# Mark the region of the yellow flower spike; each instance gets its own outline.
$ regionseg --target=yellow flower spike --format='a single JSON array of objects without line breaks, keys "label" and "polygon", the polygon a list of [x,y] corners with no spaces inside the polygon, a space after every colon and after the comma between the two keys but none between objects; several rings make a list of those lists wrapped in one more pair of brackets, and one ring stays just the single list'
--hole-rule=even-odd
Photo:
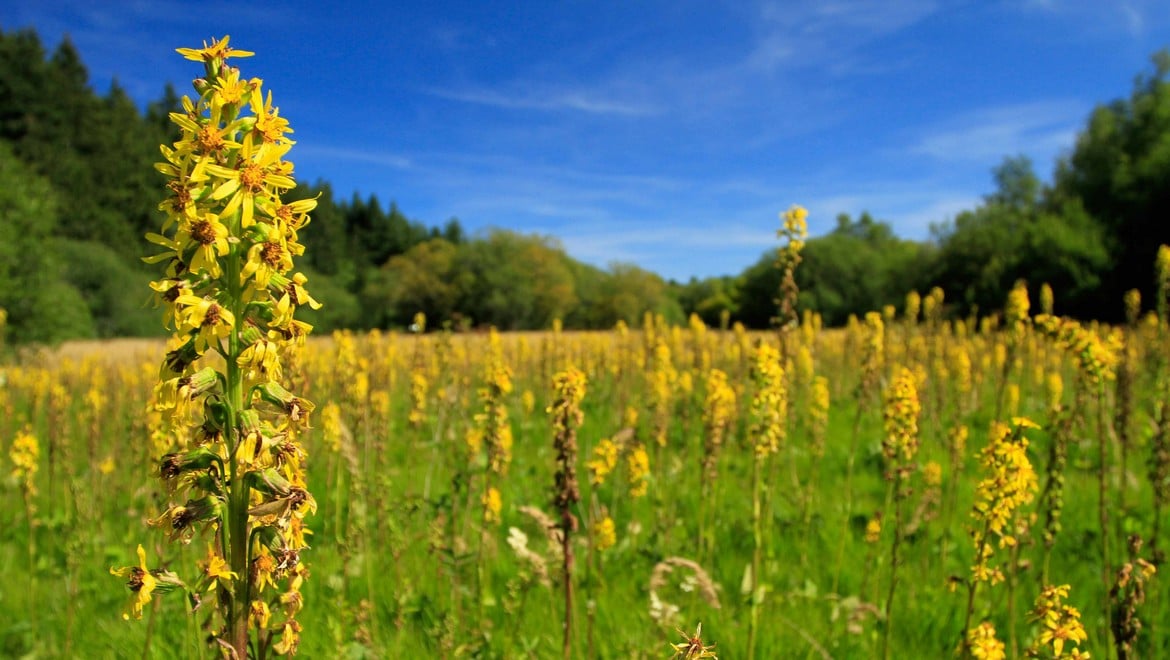
[{"label": "yellow flower spike", "polygon": [[27,495],[35,495],[37,491],[35,483],[35,477],[38,470],[40,450],[37,438],[26,428],[18,433],[9,449],[9,457],[13,464],[12,476],[22,487]]},{"label": "yellow flower spike", "polygon": [[485,522],[495,524],[501,521],[502,499],[499,490],[494,487],[490,487],[481,497],[481,502],[484,508],[483,517]]},{"label": "yellow flower spike", "polygon": [[627,456],[629,491],[631,497],[638,498],[646,495],[648,491],[650,472],[649,456],[644,446],[638,445],[631,450]]},{"label": "yellow flower spike", "polygon": [[[153,389],[147,424],[152,445],[168,445],[159,470],[172,499],[155,522],[171,527],[174,538],[186,541],[198,530],[211,537],[207,556],[198,563],[201,592],[224,590],[213,602],[219,618],[211,623],[217,642],[242,657],[260,641],[255,630],[270,626],[270,611],[290,580],[296,592],[304,575],[300,553],[310,532],[302,522],[317,506],[306,487],[305,452],[297,436],[306,428],[315,405],[282,387],[283,359],[292,359],[312,326],[292,318],[298,305],[320,306],[304,289],[304,276],[288,277],[294,258],[305,253],[295,232],[306,225],[317,200],[283,201],[280,195],[294,187],[292,163],[284,160],[293,142],[283,137],[292,130],[261,89],[263,82],[225,64],[226,58],[250,55],[230,48],[226,37],[200,49],[178,49],[185,58],[204,63],[206,75],[195,80],[196,97],[182,97],[182,110],[169,116],[180,132],[180,140],[160,149],[164,160],[154,168],[168,177],[167,197],[158,207],[167,215],[160,232],[147,237],[164,250],[146,261],[165,264],[165,276],[150,284],[174,334]],[[166,571],[147,571],[144,563],[121,572],[140,583],[138,592],[159,593],[180,584]],[[277,651],[295,652],[301,627],[290,617],[285,621]],[[209,348],[223,358],[197,371],[197,365]],[[218,465],[212,479],[195,463]]]},{"label": "yellow flower spike", "polygon": [[587,462],[587,467],[590,473],[590,483],[594,485],[603,485],[607,477],[617,465],[619,452],[619,447],[611,440],[606,438],[599,441],[592,451],[593,458]]}]

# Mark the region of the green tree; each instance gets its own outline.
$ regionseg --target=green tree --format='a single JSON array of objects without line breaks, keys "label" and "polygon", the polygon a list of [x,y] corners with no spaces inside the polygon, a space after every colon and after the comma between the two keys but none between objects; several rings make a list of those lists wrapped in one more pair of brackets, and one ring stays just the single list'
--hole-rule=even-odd
[{"label": "green tree", "polygon": [[1092,314],[1095,310],[1095,293],[1100,283],[1100,275],[1108,267],[1109,257],[1102,228],[1074,201],[1059,203],[1045,198],[1046,194],[1027,157],[1007,158],[992,172],[998,188],[976,209],[960,213],[952,223],[935,227],[934,236],[940,247],[931,282],[941,286],[963,314],[975,309],[985,314],[1000,308],[1014,283],[1020,279],[1027,281],[1034,291],[1046,281],[1058,292],[1062,312],[1077,315]]},{"label": "green tree", "polygon": [[577,304],[573,274],[562,246],[550,237],[520,234],[496,228],[482,238],[459,245],[458,256],[461,293],[458,308],[477,325],[492,325],[502,330],[548,328],[555,317],[563,319]]},{"label": "green tree", "polygon": [[0,266],[0,306],[8,312],[6,338],[13,343],[52,342],[75,336],[92,336],[94,330],[87,308],[80,294],[73,288],[59,279],[57,265],[51,257],[49,240],[58,218],[56,195],[47,180],[34,174],[20,161],[6,144],[0,143]]},{"label": "green tree", "polygon": [[1062,204],[1080,203],[1084,212],[1101,226],[1112,259],[1106,271],[1092,311],[1099,315],[1117,319],[1122,312],[1122,292],[1137,287],[1147,299],[1153,292],[1153,265],[1157,247],[1170,241],[1170,116],[1170,51],[1161,51],[1153,57],[1154,71],[1137,79],[1130,97],[1097,107],[1079,136],[1073,152],[1057,166],[1054,200]]}]

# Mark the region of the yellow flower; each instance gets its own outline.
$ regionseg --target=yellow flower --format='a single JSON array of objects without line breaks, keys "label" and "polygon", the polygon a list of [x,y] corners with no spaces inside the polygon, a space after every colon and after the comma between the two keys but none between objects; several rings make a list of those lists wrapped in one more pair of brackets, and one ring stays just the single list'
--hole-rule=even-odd
[{"label": "yellow flower", "polygon": [[594,525],[593,532],[594,546],[598,551],[603,552],[616,545],[616,533],[615,524],[612,518],[607,515],[599,520]]},{"label": "yellow flower", "polygon": [[787,393],[783,369],[780,364],[779,351],[769,344],[761,344],[757,350],[752,372],[756,388],[750,407],[752,422],[750,434],[754,444],[756,457],[760,457],[777,452],[786,437]]},{"label": "yellow flower", "polygon": [[227,309],[212,300],[191,294],[183,294],[175,300],[178,329],[180,333],[199,331],[196,340],[196,350],[202,352],[209,346],[218,346],[219,342],[227,338],[235,324],[234,315]]},{"label": "yellow flower", "polygon": [[220,586],[230,586],[230,581],[238,578],[237,574],[229,570],[226,561],[218,554],[213,545],[209,543],[206,559],[200,562],[204,578],[207,582],[206,591],[211,591]]},{"label": "yellow flower", "polygon": [[968,631],[967,640],[967,646],[972,656],[980,660],[1003,660],[1006,656],[1004,643],[995,638],[996,630],[990,622],[984,621],[978,626]]},{"label": "yellow flower", "polygon": [[227,200],[220,215],[227,217],[239,210],[241,214],[240,227],[246,229],[254,224],[254,213],[258,200],[271,200],[280,191],[295,188],[295,182],[286,172],[286,168],[280,160],[293,145],[289,142],[278,144],[264,144],[252,150],[250,141],[246,140],[239,154],[239,164],[236,169],[214,164],[207,165],[207,172],[223,180],[210,195],[213,201]]},{"label": "yellow flower", "polygon": [[883,444],[883,452],[888,462],[894,462],[899,460],[912,461],[918,449],[918,420],[921,410],[914,373],[902,367],[886,394],[886,403],[884,411],[884,423],[886,434]]},{"label": "yellow flower", "polygon": [[650,467],[648,454],[644,446],[636,445],[627,456],[627,463],[631,497],[643,497],[648,491]]},{"label": "yellow flower", "polygon": [[128,578],[126,585],[132,593],[131,600],[127,610],[123,615],[123,619],[129,620],[132,615],[136,619],[141,619],[143,607],[152,600],[152,595],[158,583],[155,577],[147,567],[144,547],[139,543],[137,550],[140,565],[127,567],[109,569],[112,575]]},{"label": "yellow flower", "polygon": [[497,523],[501,521],[502,501],[500,493],[495,487],[489,487],[487,491],[481,496],[481,502],[484,507],[484,521],[490,523]]},{"label": "yellow flower", "polygon": [[924,481],[928,486],[937,487],[941,485],[942,477],[942,469],[940,463],[933,461],[929,461],[923,468]]},{"label": "yellow flower", "polygon": [[222,60],[232,57],[248,57],[254,55],[254,52],[233,49],[229,47],[229,36],[225,36],[222,40],[213,40],[209,47],[205,41],[203,49],[179,48],[175,50],[189,60],[195,61],[210,62],[214,60]]},{"label": "yellow flower", "polygon": [[[1054,657],[1062,659],[1065,643],[1070,642],[1076,646],[1087,640],[1087,634],[1080,620],[1080,612],[1074,607],[1063,604],[1062,600],[1068,597],[1070,589],[1069,585],[1053,586],[1049,585],[1044,587],[1035,602],[1034,608],[1030,614],[1032,620],[1044,622],[1042,630],[1027,652],[1029,656],[1041,656],[1041,647],[1051,644]],[[1087,657],[1087,653],[1076,657]]]},{"label": "yellow flower", "polygon": [[250,604],[249,619],[249,623],[251,627],[263,630],[267,628],[270,617],[270,610],[266,601],[254,600]]},{"label": "yellow flower", "polygon": [[590,473],[590,483],[596,485],[603,484],[606,478],[616,466],[618,460],[619,448],[612,440],[606,438],[601,440],[593,448],[593,458],[586,463]]},{"label": "yellow flower", "polygon": [[37,439],[29,430],[25,429],[18,433],[9,450],[9,455],[13,464],[12,477],[18,481],[27,494],[33,495],[37,492],[35,484],[35,476],[38,470],[38,464],[40,453],[39,445]]},{"label": "yellow flower", "polygon": [[299,634],[301,630],[300,624],[295,619],[284,623],[281,638],[277,643],[273,645],[273,649],[277,654],[284,655],[291,655],[295,654],[299,643]]}]

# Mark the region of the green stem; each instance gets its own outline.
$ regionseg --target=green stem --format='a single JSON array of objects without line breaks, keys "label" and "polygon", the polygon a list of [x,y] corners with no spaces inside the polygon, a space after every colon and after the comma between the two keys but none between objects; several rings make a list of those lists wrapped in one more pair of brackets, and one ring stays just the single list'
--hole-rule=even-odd
[{"label": "green stem", "polygon": [[747,658],[751,660],[755,657],[755,648],[759,622],[759,612],[762,599],[760,592],[760,572],[761,568],[763,536],[761,520],[762,506],[761,497],[762,491],[760,478],[762,457],[756,454],[753,461],[752,486],[753,507],[752,511],[753,547],[750,582],[750,610]]},{"label": "green stem", "polygon": [[888,660],[890,656],[889,647],[889,638],[891,633],[893,620],[892,609],[897,581],[897,571],[899,560],[899,553],[902,534],[902,506],[903,496],[899,489],[900,468],[896,463],[893,467],[894,474],[891,489],[894,501],[894,532],[891,550],[890,578],[885,607],[886,622],[883,630],[882,649],[882,657]]},{"label": "green stem", "polygon": [[844,489],[845,508],[843,525],[837,555],[833,582],[831,593],[838,593],[839,584],[842,568],[846,542],[850,534],[850,527],[853,510],[853,485],[855,465],[855,460],[859,443],[861,417],[863,410],[864,396],[859,392],[857,399],[857,408],[853,421],[851,443],[847,463],[847,468]]},{"label": "green stem", "polygon": [[[238,329],[234,327],[229,334],[225,376],[228,413],[228,426],[225,430],[229,454],[229,479],[226,517],[229,552],[228,563],[237,577],[234,583],[227,618],[230,633],[229,642],[239,658],[248,658],[248,612],[250,577],[248,562],[248,516],[249,494],[238,458],[240,440],[239,431],[239,416],[244,407],[243,383],[237,359],[242,350]],[[241,258],[239,244],[233,244],[226,260],[225,276],[230,308],[237,325],[242,322],[244,312],[241,291]],[[238,236],[240,217],[238,212],[231,220],[231,233]]]}]

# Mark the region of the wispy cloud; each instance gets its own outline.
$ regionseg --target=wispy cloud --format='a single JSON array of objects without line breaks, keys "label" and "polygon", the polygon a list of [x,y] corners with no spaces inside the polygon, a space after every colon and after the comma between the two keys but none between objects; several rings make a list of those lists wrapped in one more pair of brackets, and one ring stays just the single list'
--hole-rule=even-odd
[{"label": "wispy cloud", "polygon": [[911,152],[944,161],[984,161],[997,159],[1007,155],[1026,153],[1041,163],[1062,150],[1073,145],[1078,127],[1083,123],[1087,109],[1084,104],[1069,100],[1053,100],[986,108],[961,115],[928,129],[911,148]]},{"label": "wispy cloud", "polygon": [[1166,27],[1170,22],[1170,8],[1164,0],[1124,0],[1117,2],[1100,2],[1096,0],[1031,0],[1013,6],[1019,10],[1063,20],[1067,33],[1074,35],[1088,34],[1098,36],[1122,33],[1132,37],[1140,37]]},{"label": "wispy cloud", "polygon": [[327,160],[357,162],[379,165],[399,169],[407,169],[413,166],[411,159],[407,157],[396,153],[385,151],[321,146],[310,144],[306,145],[297,145],[296,150],[298,157],[306,157]]},{"label": "wispy cloud", "polygon": [[[872,40],[897,32],[926,18],[937,10],[937,3],[931,0],[903,0],[876,3],[863,0],[838,0],[795,5],[791,3],[767,2],[762,5],[760,11],[759,37],[747,62],[751,67],[769,71],[781,66],[825,66],[831,69],[836,64],[850,60],[855,49]],[[844,69],[856,73],[859,69],[851,66]]]},{"label": "wispy cloud", "polygon": [[430,89],[429,94],[451,100],[506,109],[516,109],[550,111],[568,110],[592,114],[636,117],[658,114],[659,110],[651,104],[623,99],[584,89],[557,90],[551,89],[533,93],[513,94],[483,89]]}]

